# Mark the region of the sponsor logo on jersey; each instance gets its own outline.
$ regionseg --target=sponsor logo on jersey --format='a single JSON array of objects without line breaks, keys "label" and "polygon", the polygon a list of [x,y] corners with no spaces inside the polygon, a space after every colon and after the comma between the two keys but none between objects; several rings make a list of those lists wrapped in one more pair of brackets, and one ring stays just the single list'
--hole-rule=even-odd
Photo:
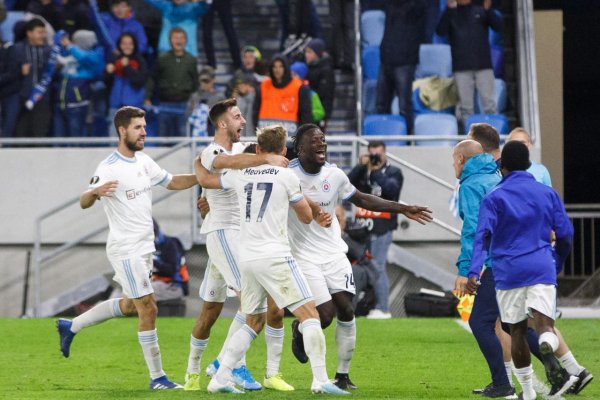
[{"label": "sponsor logo on jersey", "polygon": [[140,190],[130,189],[125,191],[126,197],[128,200],[132,200],[146,192],[150,191],[152,187],[148,186]]}]

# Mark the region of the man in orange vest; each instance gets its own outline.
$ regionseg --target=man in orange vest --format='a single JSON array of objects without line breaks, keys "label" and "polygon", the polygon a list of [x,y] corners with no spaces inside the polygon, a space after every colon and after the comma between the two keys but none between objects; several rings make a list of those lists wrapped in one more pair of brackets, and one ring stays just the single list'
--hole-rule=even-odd
[{"label": "man in orange vest", "polygon": [[255,125],[259,128],[275,124],[280,124],[286,128],[290,136],[294,136],[298,126],[307,123],[312,123],[312,111],[310,89],[302,83],[300,79],[292,77],[291,72],[286,59],[280,55],[276,55],[271,61],[269,67],[269,77],[262,82],[257,90],[254,105],[254,115]]}]

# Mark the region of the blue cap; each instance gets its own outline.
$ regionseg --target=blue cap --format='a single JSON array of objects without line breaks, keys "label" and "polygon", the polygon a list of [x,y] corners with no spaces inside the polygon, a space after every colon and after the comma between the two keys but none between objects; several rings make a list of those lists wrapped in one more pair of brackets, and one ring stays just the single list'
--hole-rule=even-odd
[{"label": "blue cap", "polygon": [[307,75],[308,69],[307,65],[303,62],[298,61],[293,63],[290,67],[291,71],[298,75],[301,79],[305,79],[306,75]]}]

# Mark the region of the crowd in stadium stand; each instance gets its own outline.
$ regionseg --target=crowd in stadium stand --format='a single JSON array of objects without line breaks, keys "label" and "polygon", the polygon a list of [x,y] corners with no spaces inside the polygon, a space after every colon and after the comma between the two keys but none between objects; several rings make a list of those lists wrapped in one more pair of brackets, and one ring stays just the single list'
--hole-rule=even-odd
[{"label": "crowd in stadium stand", "polygon": [[[281,19],[281,50],[288,50],[267,61],[256,46],[246,43],[242,48],[233,21],[235,7],[230,0],[31,0],[0,0],[0,26],[3,35],[0,53],[1,137],[92,137],[115,136],[116,132],[109,122],[119,106],[130,105],[144,108],[156,119],[158,136],[210,136],[214,129],[207,120],[208,107],[227,96],[236,96],[248,124],[243,134],[252,137],[255,128],[276,122],[281,123],[293,133],[298,123],[315,122],[325,129],[333,113],[335,90],[334,68],[351,73],[355,68],[354,19],[354,1],[329,0],[332,40],[325,42],[315,2],[308,0],[274,0]],[[361,4],[363,37],[362,52],[365,91],[362,101],[365,114],[389,115],[395,113],[404,119],[407,133],[413,133],[415,117],[419,114],[456,114],[461,125],[475,112],[494,114],[502,111],[496,104],[495,82],[500,77],[493,59],[488,30],[502,31],[502,19],[491,0],[448,0],[445,5],[436,0],[387,1],[363,0]],[[450,43],[452,70],[435,81],[419,62],[426,43]],[[212,34],[215,14],[219,17],[228,43],[233,69],[229,84],[216,84],[217,63]],[[365,15],[375,10],[385,17],[375,29],[380,30],[379,39],[369,43],[369,24],[364,22]],[[368,55],[373,48],[377,50],[375,67],[370,67]],[[206,63],[199,61],[199,50],[205,51]],[[198,32],[202,32],[202,45],[197,42]],[[281,96],[290,100],[276,105]]]}]

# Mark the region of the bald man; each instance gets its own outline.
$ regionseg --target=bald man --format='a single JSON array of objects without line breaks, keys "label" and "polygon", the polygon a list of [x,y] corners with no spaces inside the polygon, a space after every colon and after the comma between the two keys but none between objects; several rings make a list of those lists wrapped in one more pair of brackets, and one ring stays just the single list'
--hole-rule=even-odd
[{"label": "bald man", "polygon": [[[531,161],[531,166],[526,170],[535,177],[536,181],[544,184],[550,187],[552,187],[550,175],[548,170],[543,164]],[[529,134],[525,129],[521,127],[517,127],[510,132],[506,142],[513,141],[518,141],[526,145],[530,153],[533,147],[533,143]]]},{"label": "bald man", "polygon": [[[486,152],[478,141],[472,140],[465,140],[458,143],[453,149],[453,164],[456,176],[460,181],[458,210],[463,223],[461,234],[461,251],[456,264],[458,271],[458,275],[455,282],[455,293],[461,297],[466,291],[467,277],[470,268],[473,246],[478,219],[480,204],[484,197],[501,179],[497,171],[497,165],[492,155]],[[484,271],[480,279],[481,284],[478,288],[469,322],[470,327],[490,370],[492,383],[479,392],[485,397],[503,397],[515,395],[514,387],[510,384],[504,362],[502,348],[495,331],[495,326],[499,313],[495,291],[495,283],[492,269],[488,259],[486,262]]]}]

